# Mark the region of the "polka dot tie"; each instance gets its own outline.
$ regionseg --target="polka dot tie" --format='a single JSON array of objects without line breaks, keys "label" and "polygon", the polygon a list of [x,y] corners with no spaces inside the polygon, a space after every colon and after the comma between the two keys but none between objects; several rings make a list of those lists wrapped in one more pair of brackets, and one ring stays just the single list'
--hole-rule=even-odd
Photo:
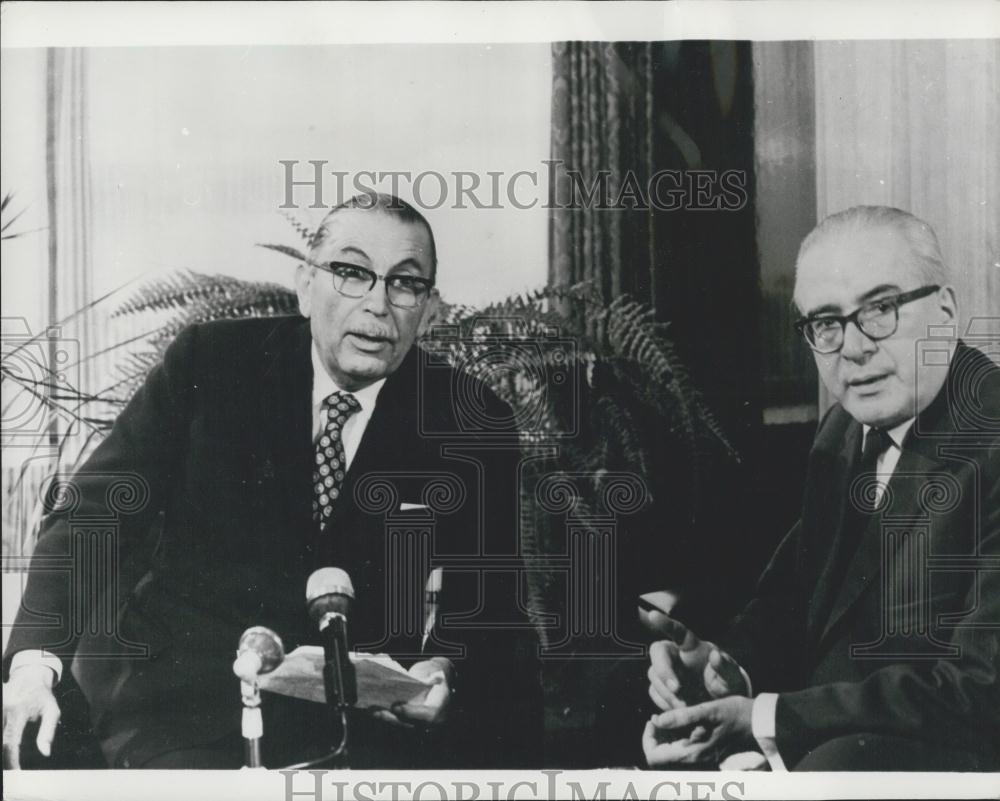
[{"label": "polka dot tie", "polygon": [[325,428],[316,444],[313,478],[314,489],[313,510],[313,518],[319,525],[321,531],[332,514],[334,505],[339,497],[342,489],[346,470],[345,452],[342,442],[342,430],[349,417],[361,410],[356,398],[347,392],[334,392],[324,400],[323,408],[327,411]]}]

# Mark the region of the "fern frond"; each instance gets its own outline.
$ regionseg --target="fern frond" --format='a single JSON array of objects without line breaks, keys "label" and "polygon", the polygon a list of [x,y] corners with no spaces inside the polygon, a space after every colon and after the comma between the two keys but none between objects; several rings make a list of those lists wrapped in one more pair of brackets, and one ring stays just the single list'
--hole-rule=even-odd
[{"label": "fern frond", "polygon": [[306,262],[307,260],[305,255],[295,248],[280,244],[256,243],[256,246],[278,252],[290,257],[300,262]]},{"label": "fern frond", "polygon": [[283,215],[292,227],[306,243],[307,248],[311,249],[315,245],[320,229],[311,230],[288,212],[283,212]]}]

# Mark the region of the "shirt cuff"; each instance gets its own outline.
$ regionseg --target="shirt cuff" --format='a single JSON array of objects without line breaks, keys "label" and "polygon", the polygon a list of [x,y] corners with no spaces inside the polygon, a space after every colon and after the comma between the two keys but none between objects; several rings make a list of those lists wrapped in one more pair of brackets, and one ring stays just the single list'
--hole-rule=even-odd
[{"label": "shirt cuff", "polygon": [[13,655],[10,668],[11,673],[19,668],[34,665],[42,665],[51,668],[55,674],[53,686],[57,685],[61,679],[63,667],[61,659],[53,654],[43,650],[31,649],[20,651]]},{"label": "shirt cuff", "polygon": [[787,770],[777,748],[776,741],[776,708],[779,694],[773,693],[762,693],[754,699],[751,716],[752,733],[771,767],[772,771],[783,772]]}]

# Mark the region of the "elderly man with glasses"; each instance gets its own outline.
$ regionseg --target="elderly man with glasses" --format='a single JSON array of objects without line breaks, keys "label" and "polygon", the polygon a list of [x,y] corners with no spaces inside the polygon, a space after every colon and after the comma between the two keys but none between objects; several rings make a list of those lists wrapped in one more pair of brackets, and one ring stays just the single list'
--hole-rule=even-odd
[{"label": "elderly man with glasses", "polygon": [[835,403],[821,421],[810,456],[801,517],[779,546],[758,584],[756,595],[717,644],[702,640],[666,612],[642,612],[648,625],[666,638],[652,646],[649,695],[660,709],[646,725],[642,745],[651,767],[717,764],[731,753],[758,750],[776,770],[996,770],[1000,763],[1000,371],[986,355],[956,339],[959,312],[935,235],[927,224],[905,212],[887,207],[855,207],[827,218],[802,242],[796,267],[795,302],[803,316],[795,326],[812,350],[820,377]]},{"label": "elderly man with glasses", "polygon": [[[433,233],[420,213],[394,196],[370,194],[351,199],[328,214],[295,281],[302,317],[212,322],[183,330],[117,421],[113,430],[74,479],[78,516],[106,516],[108,483],[127,473],[148,487],[148,502],[121,517],[116,546],[127,597],[111,637],[129,653],[116,660],[77,660],[107,764],[127,768],[207,768],[240,767],[240,685],[231,668],[241,632],[254,625],[268,626],[283,638],[286,651],[319,638],[306,612],[306,581],[317,568],[334,566],[348,571],[356,595],[348,624],[352,647],[394,655],[416,677],[434,682],[424,699],[351,716],[348,754],[350,767],[527,767],[539,760],[541,704],[535,638],[517,598],[516,488],[518,441],[512,411],[484,387],[470,386],[445,365],[426,366],[414,344],[434,313],[437,257]],[[69,577],[44,567],[73,550],[73,520],[63,511],[46,519],[35,553],[34,565],[5,659],[4,744],[6,760],[16,764],[26,723],[38,719],[37,747],[47,757],[60,712],[51,688],[85,645],[76,621],[90,618],[99,571],[88,567]],[[336,740],[324,706],[264,694],[263,764],[273,768],[320,754]],[[495,421],[494,431],[469,430],[453,388],[460,383],[470,391],[482,420]],[[502,572],[474,564],[483,553],[503,564]],[[87,679],[95,664],[104,664],[106,676]],[[148,533],[161,518],[159,541]]]}]

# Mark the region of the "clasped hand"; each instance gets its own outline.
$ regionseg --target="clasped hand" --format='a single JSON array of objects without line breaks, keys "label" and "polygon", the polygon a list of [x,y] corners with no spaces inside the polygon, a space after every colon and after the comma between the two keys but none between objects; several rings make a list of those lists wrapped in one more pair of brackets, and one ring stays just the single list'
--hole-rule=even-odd
[{"label": "clasped hand", "polygon": [[651,630],[667,639],[655,642],[650,648],[649,693],[651,699],[661,711],[647,722],[643,736],[643,748],[648,764],[653,767],[718,763],[724,755],[754,747],[751,723],[752,704],[746,679],[735,660],[710,642],[701,640],[683,624],[660,612],[641,612],[642,620]]}]

